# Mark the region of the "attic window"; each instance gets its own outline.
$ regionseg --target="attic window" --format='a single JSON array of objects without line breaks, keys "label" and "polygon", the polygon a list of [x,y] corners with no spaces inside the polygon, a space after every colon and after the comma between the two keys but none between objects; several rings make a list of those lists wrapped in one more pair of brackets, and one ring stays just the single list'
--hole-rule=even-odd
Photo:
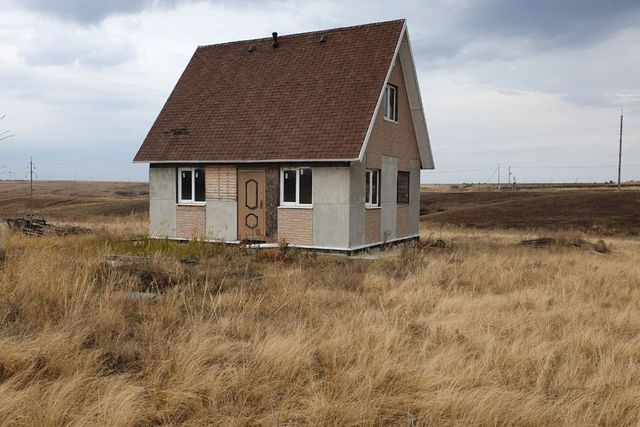
[{"label": "attic window", "polygon": [[184,135],[189,134],[189,130],[186,128],[174,128],[169,131],[164,133],[169,133],[172,135]]},{"label": "attic window", "polygon": [[383,102],[384,104],[384,118],[389,121],[398,122],[398,88],[391,84],[387,84],[385,89]]}]

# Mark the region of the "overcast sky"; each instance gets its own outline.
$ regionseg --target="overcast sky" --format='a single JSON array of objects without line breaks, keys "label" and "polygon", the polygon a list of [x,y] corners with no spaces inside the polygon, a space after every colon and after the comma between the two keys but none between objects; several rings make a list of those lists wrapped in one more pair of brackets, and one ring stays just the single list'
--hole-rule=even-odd
[{"label": "overcast sky", "polygon": [[0,173],[13,170],[18,178],[25,177],[29,155],[35,158],[39,179],[147,180],[147,167],[130,162],[197,45],[268,36],[274,31],[284,34],[407,17],[436,165],[434,172],[423,172],[422,182],[495,182],[497,165],[501,163],[504,181],[509,164],[520,182],[542,181],[549,182],[600,181],[616,179],[618,133],[620,109],[625,108],[625,137],[623,179],[640,179],[640,1],[552,0],[330,1],[290,1],[84,0],[0,0],[0,117],[0,133],[9,129],[15,136],[0,143]]}]

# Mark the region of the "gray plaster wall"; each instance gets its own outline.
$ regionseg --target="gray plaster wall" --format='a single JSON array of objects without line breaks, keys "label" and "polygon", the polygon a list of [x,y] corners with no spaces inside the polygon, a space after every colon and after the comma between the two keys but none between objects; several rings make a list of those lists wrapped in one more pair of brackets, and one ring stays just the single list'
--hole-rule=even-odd
[{"label": "gray plaster wall", "polygon": [[420,214],[420,177],[421,173],[420,166],[420,162],[415,160],[411,160],[410,179],[410,200],[409,227],[409,231],[411,235],[419,234]]},{"label": "gray plaster wall", "polygon": [[397,184],[398,158],[383,156],[382,159],[381,182],[381,198],[380,196],[381,206],[382,240],[390,240],[396,238],[397,218]]},{"label": "gray plaster wall", "polygon": [[226,241],[237,240],[237,201],[233,200],[206,200],[206,238],[212,240],[217,240]]},{"label": "gray plaster wall", "polygon": [[150,199],[149,216],[150,220],[149,233],[151,237],[176,237],[176,169],[167,167],[153,167],[149,169],[149,193]]},{"label": "gray plaster wall", "polygon": [[313,245],[334,248],[345,249],[349,248],[350,200],[350,167],[313,167]]},{"label": "gray plaster wall", "polygon": [[350,183],[349,238],[350,247],[355,247],[365,243],[365,180],[366,162],[351,162],[350,169]]}]

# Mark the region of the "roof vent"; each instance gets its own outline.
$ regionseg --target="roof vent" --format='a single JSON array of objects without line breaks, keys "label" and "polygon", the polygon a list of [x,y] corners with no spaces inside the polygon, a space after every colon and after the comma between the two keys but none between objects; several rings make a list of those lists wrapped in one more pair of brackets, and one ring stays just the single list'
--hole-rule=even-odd
[{"label": "roof vent", "polygon": [[186,128],[174,128],[170,130],[163,133],[166,133],[164,134],[179,135],[184,135],[189,134],[189,130]]},{"label": "roof vent", "polygon": [[278,34],[277,32],[273,32],[272,35],[273,39],[273,43],[272,44],[273,48],[277,48],[279,45],[278,38]]},{"label": "roof vent", "polygon": [[327,35],[322,35],[320,39],[320,43],[325,43],[327,40]]},{"label": "roof vent", "polygon": [[248,52],[254,52],[256,48],[255,44],[253,44],[249,47]]}]

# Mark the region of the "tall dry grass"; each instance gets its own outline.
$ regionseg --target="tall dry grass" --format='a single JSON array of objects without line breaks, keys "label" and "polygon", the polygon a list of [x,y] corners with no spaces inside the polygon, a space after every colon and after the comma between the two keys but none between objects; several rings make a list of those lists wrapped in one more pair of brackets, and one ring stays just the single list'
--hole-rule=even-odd
[{"label": "tall dry grass", "polygon": [[[608,240],[611,253],[600,254],[587,247],[524,248],[518,245],[519,234],[443,229],[424,233],[424,240],[444,239],[445,247],[427,244],[388,252],[378,260],[352,259],[287,251],[249,253],[238,248],[153,241],[129,242],[126,228],[139,232],[141,223],[131,220],[129,225],[113,224],[90,236],[30,238],[0,232],[4,258],[0,271],[0,425],[303,425],[636,425],[640,420],[640,256],[638,240]],[[153,300],[132,292],[158,293]]]}]

